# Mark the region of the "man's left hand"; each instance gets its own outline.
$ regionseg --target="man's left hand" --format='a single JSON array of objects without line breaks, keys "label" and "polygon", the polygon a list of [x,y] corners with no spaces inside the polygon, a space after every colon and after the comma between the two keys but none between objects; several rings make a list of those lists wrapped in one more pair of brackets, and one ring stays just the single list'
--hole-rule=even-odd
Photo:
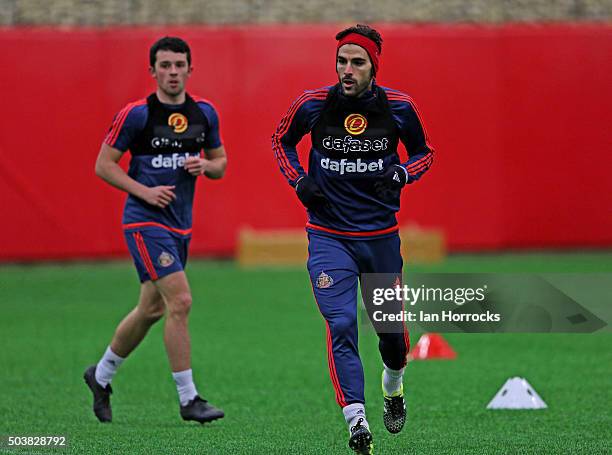
[{"label": "man's left hand", "polygon": [[184,169],[188,172],[193,176],[200,176],[204,174],[208,167],[209,160],[199,157],[189,156],[185,161]]},{"label": "man's left hand", "polygon": [[402,166],[395,164],[389,167],[380,177],[379,180],[374,183],[375,189],[379,197],[384,198],[390,192],[398,192],[407,184],[408,176],[406,169]]}]

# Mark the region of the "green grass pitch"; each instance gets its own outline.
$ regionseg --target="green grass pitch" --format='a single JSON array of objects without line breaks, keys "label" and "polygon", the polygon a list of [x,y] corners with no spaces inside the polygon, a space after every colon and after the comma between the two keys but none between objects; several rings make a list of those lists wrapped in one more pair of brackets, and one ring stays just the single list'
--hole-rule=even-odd
[{"label": "green grass pitch", "polygon": [[[29,266],[7,265],[0,267],[0,435],[68,435],[68,449],[0,449],[1,453],[148,454],[348,454],[347,433],[327,371],[324,324],[314,302],[304,268],[242,270],[231,262],[191,261],[188,271],[195,299],[190,321],[195,379],[201,394],[226,411],[226,418],[205,426],[180,420],[176,395],[162,341],[162,323],[155,326],[143,343],[122,366],[113,382],[113,424],[99,424],[91,412],[91,396],[82,379],[83,369],[97,361],[110,340],[114,327],[136,302],[138,286],[135,272],[129,262],[91,263]],[[374,334],[363,330],[360,345],[366,376],[366,405],[377,454],[612,453],[612,332],[589,334],[450,334],[445,337],[459,354],[456,361],[411,362],[406,369],[405,382],[409,419],[400,435],[388,435],[382,423],[380,380],[381,365]],[[406,269],[422,271],[533,271],[612,272],[612,253],[541,254],[451,256],[443,265]],[[487,411],[485,406],[505,380],[516,375],[526,377],[550,407],[536,411]]]}]

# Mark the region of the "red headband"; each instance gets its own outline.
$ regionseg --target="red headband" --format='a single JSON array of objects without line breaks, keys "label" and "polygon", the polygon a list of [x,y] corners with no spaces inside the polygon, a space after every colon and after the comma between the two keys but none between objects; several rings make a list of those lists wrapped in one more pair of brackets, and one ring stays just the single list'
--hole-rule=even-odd
[{"label": "red headband", "polygon": [[343,38],[338,42],[337,49],[337,54],[340,48],[340,47],[346,44],[354,44],[359,46],[365,49],[369,56],[374,69],[374,74],[378,73],[379,63],[379,53],[378,48],[375,42],[368,38],[360,34],[356,33],[350,33]]}]

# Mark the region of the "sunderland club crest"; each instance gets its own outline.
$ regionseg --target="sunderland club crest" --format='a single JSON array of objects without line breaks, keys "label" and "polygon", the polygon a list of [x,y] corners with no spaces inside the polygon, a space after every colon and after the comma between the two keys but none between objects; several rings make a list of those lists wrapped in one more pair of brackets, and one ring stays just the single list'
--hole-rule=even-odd
[{"label": "sunderland club crest", "polygon": [[316,283],[317,288],[323,289],[331,287],[333,284],[333,278],[327,274],[323,271],[322,271],[318,277]]},{"label": "sunderland club crest", "polygon": [[175,260],[173,256],[169,253],[165,252],[162,252],[158,258],[158,264],[163,267],[168,267],[173,264]]}]

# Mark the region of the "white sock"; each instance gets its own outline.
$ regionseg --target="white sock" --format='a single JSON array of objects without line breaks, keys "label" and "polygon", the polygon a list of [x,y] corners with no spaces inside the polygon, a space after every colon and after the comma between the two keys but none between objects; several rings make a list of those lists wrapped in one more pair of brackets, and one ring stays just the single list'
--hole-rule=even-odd
[{"label": "white sock", "polygon": [[112,380],[116,372],[118,367],[122,364],[125,359],[114,353],[109,346],[106,350],[100,361],[98,363],[96,367],[95,376],[96,381],[103,387],[106,387]]},{"label": "white sock", "polygon": [[177,372],[173,372],[172,375],[176,384],[177,390],[179,395],[179,399],[181,406],[187,405],[189,401],[193,400],[198,394],[193,381],[192,373],[192,369]]},{"label": "white sock", "polygon": [[351,427],[355,426],[360,418],[364,420],[360,424],[368,428],[370,427],[366,419],[365,410],[364,404],[360,403],[354,403],[343,407],[342,410],[347,424],[350,432]]},{"label": "white sock", "polygon": [[382,382],[383,386],[383,390],[386,396],[391,396],[395,393],[399,392],[402,385],[404,369],[396,370],[391,369],[384,365],[383,377]]}]

